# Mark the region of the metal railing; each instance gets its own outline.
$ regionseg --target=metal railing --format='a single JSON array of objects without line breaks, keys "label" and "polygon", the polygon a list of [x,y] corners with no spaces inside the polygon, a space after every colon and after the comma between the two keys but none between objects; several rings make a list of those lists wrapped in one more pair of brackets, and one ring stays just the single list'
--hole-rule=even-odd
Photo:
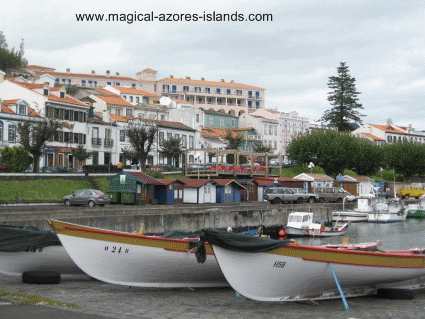
[{"label": "metal railing", "polygon": [[112,147],[113,145],[113,140],[111,139],[104,139],[104,146],[107,147]]},{"label": "metal railing", "polygon": [[101,146],[102,145],[101,138],[92,138],[92,145],[99,146]]}]

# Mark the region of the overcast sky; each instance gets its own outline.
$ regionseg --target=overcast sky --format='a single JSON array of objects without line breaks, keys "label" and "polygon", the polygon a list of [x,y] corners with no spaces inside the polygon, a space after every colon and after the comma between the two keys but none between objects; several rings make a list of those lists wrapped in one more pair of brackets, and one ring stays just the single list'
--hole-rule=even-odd
[{"label": "overcast sky", "polygon": [[[419,130],[425,130],[424,94],[425,90],[425,1],[379,0],[347,0],[241,1],[143,1],[30,1],[16,0],[1,4],[0,26],[10,47],[18,47],[23,37],[25,44],[25,56],[30,64],[52,67],[63,73],[68,67],[73,72],[105,74],[106,70],[135,78],[135,73],[146,68],[157,69],[159,79],[170,75],[217,81],[223,79],[266,88],[266,108],[276,108],[284,112],[296,111],[314,123],[331,107],[327,99],[329,76],[337,75],[336,69],[342,61],[348,64],[351,76],[355,77],[365,123],[385,124],[390,117],[396,125],[411,125]],[[207,14],[211,13],[232,14],[271,13],[274,21],[254,22],[159,22],[77,22],[75,15],[86,13],[149,13],[153,11],[155,15],[171,13]]]}]

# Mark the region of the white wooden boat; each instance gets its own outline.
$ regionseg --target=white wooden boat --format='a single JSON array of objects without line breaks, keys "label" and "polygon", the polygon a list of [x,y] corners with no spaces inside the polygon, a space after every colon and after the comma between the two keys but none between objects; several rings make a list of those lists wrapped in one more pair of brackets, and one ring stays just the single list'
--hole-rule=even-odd
[{"label": "white wooden boat", "polygon": [[[239,293],[248,298],[261,301],[290,301],[341,298],[331,268],[332,268],[345,296],[350,297],[375,293],[377,289],[390,286],[394,288],[401,287],[410,287],[415,288],[412,282],[419,286],[415,280],[425,275],[424,254],[413,254],[374,252],[306,246],[293,244],[288,241],[280,241],[257,237],[252,237],[248,243],[242,238],[240,239],[229,234],[205,228],[201,233],[201,238],[212,246],[215,256],[226,278],[232,287]],[[232,236],[230,241],[226,240],[228,236]]]},{"label": "white wooden boat", "polygon": [[54,233],[49,231],[41,231],[35,228],[30,227],[8,226],[2,225],[0,228],[0,273],[5,275],[20,276],[25,272],[42,270],[45,271],[54,271],[58,272],[62,275],[81,275],[83,273],[69,256]]},{"label": "white wooden boat", "polygon": [[352,210],[348,210],[336,211],[332,213],[332,218],[334,222],[349,222],[347,221],[356,222],[368,222],[368,213],[371,213],[376,210],[379,210],[385,207],[386,199],[383,197],[379,197],[365,196],[363,197],[357,197],[357,206]]},{"label": "white wooden boat", "polygon": [[346,231],[349,229],[350,223],[351,222],[348,222],[341,226],[328,227],[317,223],[312,223],[307,231],[309,237],[329,237],[340,236],[345,235]]},{"label": "white wooden boat", "polygon": [[420,199],[422,200],[418,203],[412,204],[408,204],[407,207],[407,218],[425,218],[425,201],[424,199]]},{"label": "white wooden boat", "polygon": [[212,253],[211,248],[207,245],[207,253],[212,254],[206,264],[198,264],[192,253],[192,248],[196,246],[197,239],[173,239],[105,230],[68,223],[53,220],[49,221],[69,255],[78,266],[86,273],[92,277],[105,282],[128,286],[169,288],[188,287],[206,287],[229,286],[222,273]]},{"label": "white wooden boat", "polygon": [[368,214],[368,221],[374,223],[385,223],[400,222],[405,220],[407,216],[407,211],[402,202],[397,199],[391,199],[383,206],[376,210]]},{"label": "white wooden boat", "polygon": [[313,222],[313,213],[303,212],[293,212],[288,215],[288,222],[285,228],[286,233],[290,237],[296,237],[307,236],[308,234],[308,230]]}]

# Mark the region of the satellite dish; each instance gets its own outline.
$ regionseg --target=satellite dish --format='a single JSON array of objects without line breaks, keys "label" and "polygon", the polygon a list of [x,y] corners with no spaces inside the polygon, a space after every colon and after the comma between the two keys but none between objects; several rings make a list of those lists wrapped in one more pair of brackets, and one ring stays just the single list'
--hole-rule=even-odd
[{"label": "satellite dish", "polygon": [[167,106],[171,104],[171,99],[168,97],[164,96],[160,98],[160,104],[164,106]]}]

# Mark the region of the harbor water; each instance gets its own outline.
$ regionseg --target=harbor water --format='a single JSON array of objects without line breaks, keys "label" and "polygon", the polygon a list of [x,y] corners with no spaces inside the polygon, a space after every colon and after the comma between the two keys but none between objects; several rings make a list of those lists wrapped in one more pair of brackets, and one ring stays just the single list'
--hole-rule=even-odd
[{"label": "harbor water", "polygon": [[349,229],[344,236],[339,236],[327,238],[312,238],[306,237],[300,238],[296,238],[297,242],[304,245],[315,246],[327,244],[341,244],[343,240],[343,237],[349,237],[349,244],[354,243],[375,242],[380,239],[382,243],[378,248],[381,250],[391,250],[415,248],[425,248],[425,220],[409,218],[402,222],[390,223],[370,223],[366,222],[362,223],[352,223]]}]

